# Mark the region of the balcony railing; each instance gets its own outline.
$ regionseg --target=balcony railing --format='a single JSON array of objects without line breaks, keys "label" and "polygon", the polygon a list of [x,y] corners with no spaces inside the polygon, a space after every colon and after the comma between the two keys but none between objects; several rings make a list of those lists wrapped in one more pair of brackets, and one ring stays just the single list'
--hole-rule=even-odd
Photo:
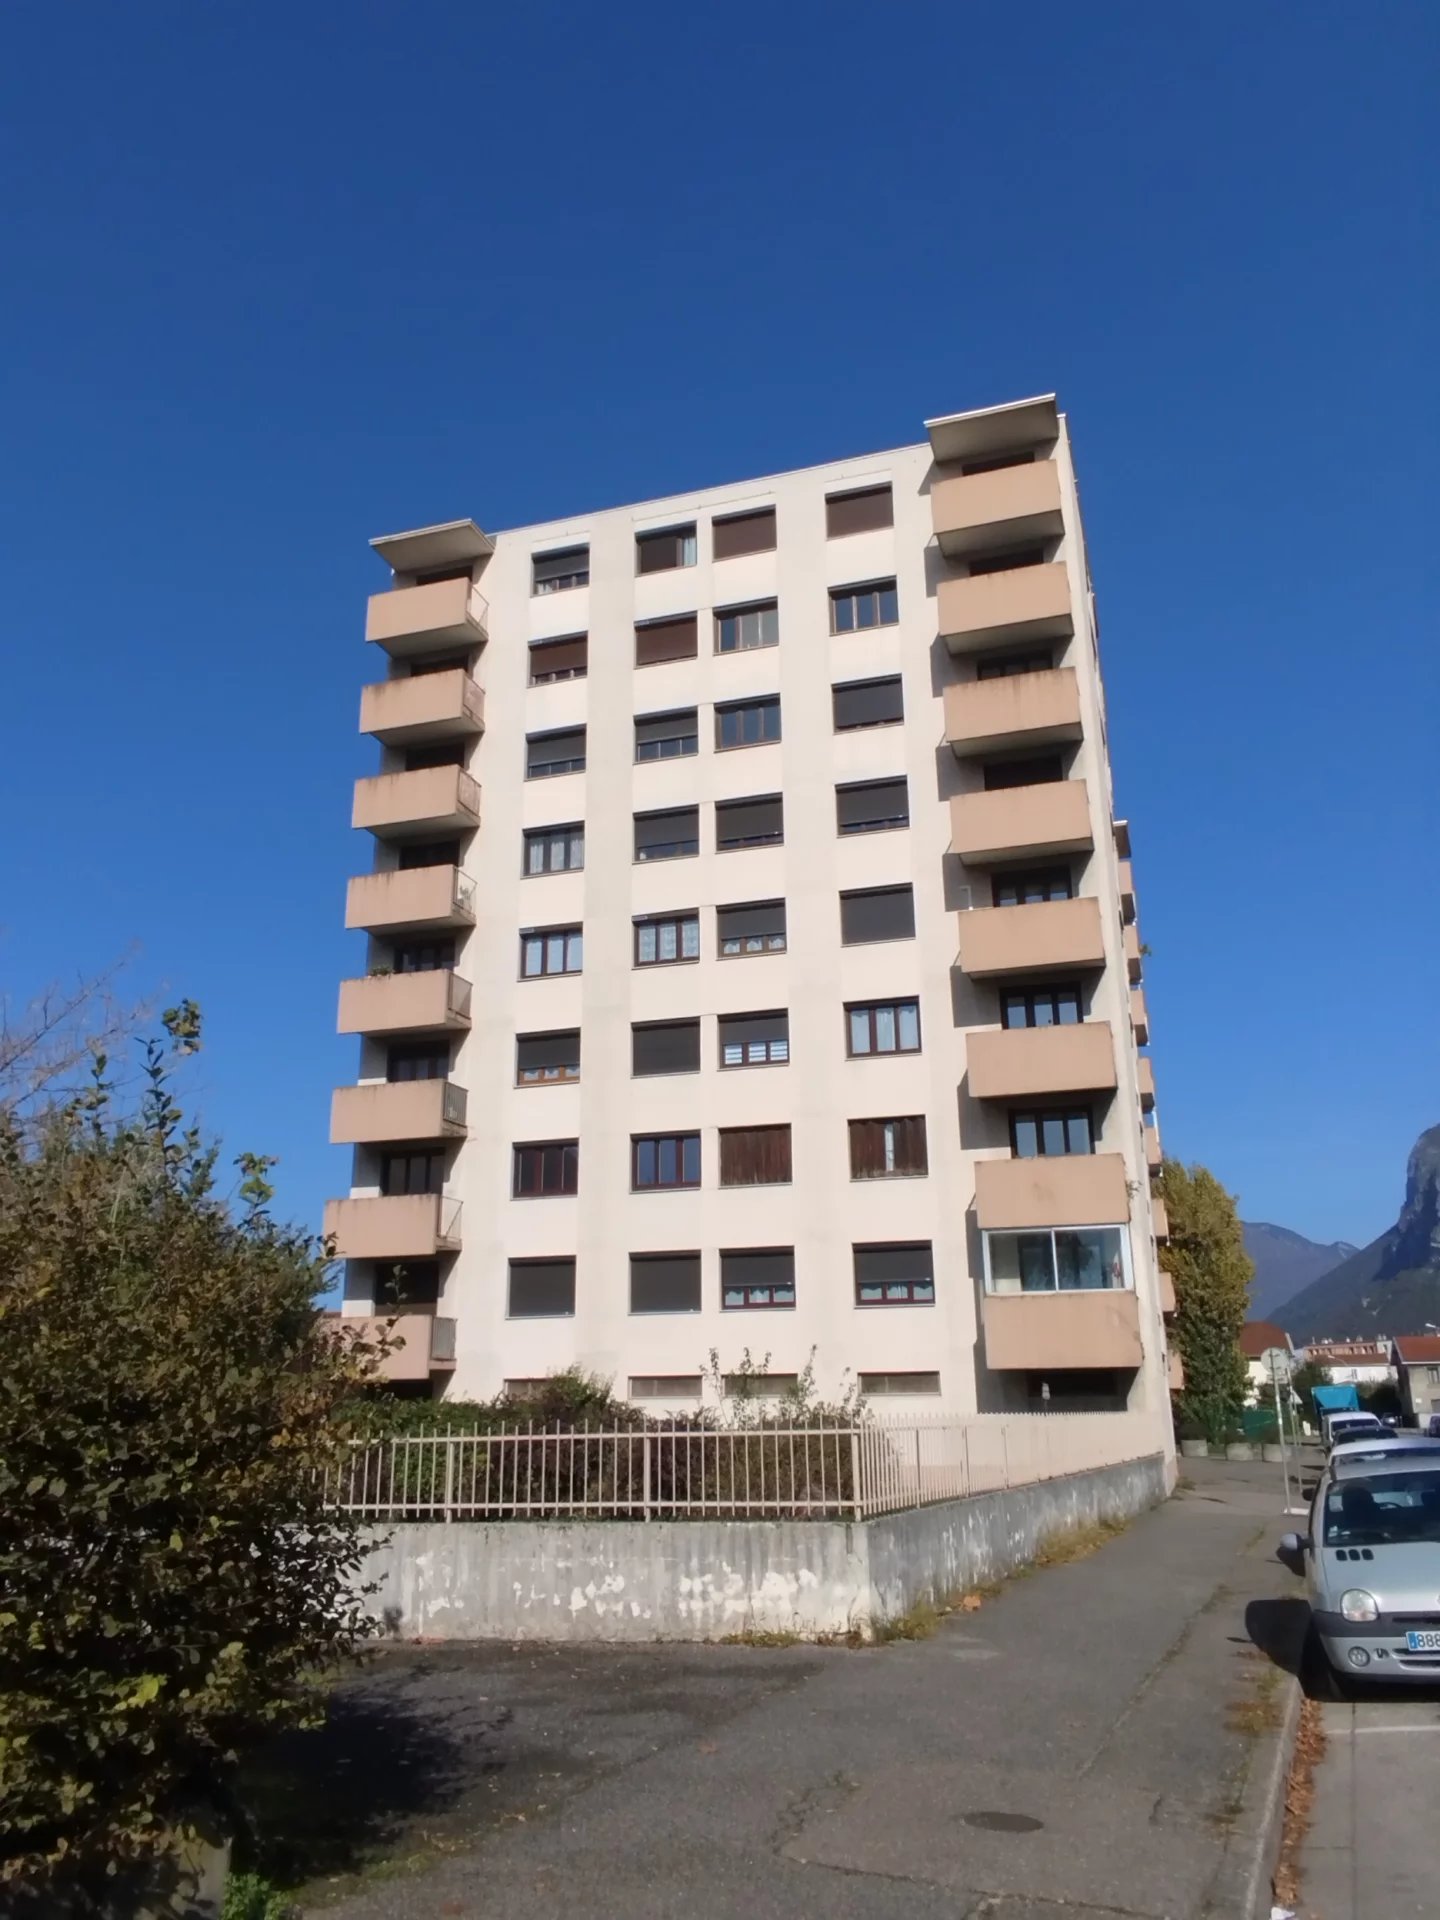
[{"label": "balcony railing", "polygon": [[467,926],[475,923],[475,883],[463,871],[451,865],[387,870],[352,877],[347,888],[346,928],[375,931],[408,929],[421,930]]},{"label": "balcony railing", "polygon": [[461,1247],[461,1201],[441,1194],[344,1197],[326,1202],[323,1232],[333,1241],[336,1257],[343,1259],[403,1259],[429,1257]]},{"label": "balcony railing", "polygon": [[1005,546],[1058,538],[1064,532],[1058,470],[1053,460],[1042,460],[970,475],[942,474],[931,483],[932,524],[941,551],[952,559]]},{"label": "balcony railing", "polygon": [[386,1034],[466,1028],[470,1025],[471,984],[450,969],[439,969],[424,972],[381,974],[341,982],[338,1029],[339,1033]]},{"label": "balcony railing", "polygon": [[1130,1219],[1130,1198],[1124,1159],[1119,1154],[1102,1153],[982,1160],[975,1166],[977,1223],[982,1230],[1021,1230],[1030,1228],[1117,1225]]},{"label": "balcony railing", "polygon": [[1098,899],[1087,897],[1065,901],[1053,901],[994,908],[978,908],[958,914],[959,966],[967,975],[978,978],[1050,972],[1072,968],[1092,969],[1104,966],[1105,952]]},{"label": "balcony railing", "polygon": [[958,655],[1019,641],[1067,638],[1075,631],[1067,568],[1061,563],[1052,562],[993,573],[941,580],[937,588],[938,631],[951,652]]},{"label": "balcony railing", "polygon": [[463,1136],[466,1130],[467,1090],[452,1081],[437,1079],[367,1084],[337,1088],[332,1096],[331,1144],[373,1144],[437,1140]]},{"label": "balcony railing", "polygon": [[366,639],[397,657],[482,645],[488,636],[488,603],[466,577],[397,589],[372,595],[368,601]]},{"label": "balcony railing", "polygon": [[388,745],[401,746],[483,733],[485,722],[485,699],[483,690],[463,667],[384,680],[363,688],[361,701],[360,732],[372,735]]},{"label": "balcony railing", "polygon": [[352,827],[368,830],[382,838],[434,833],[471,831],[479,824],[481,788],[469,773],[457,766],[443,766],[365,777],[356,782],[352,812]]},{"label": "balcony railing", "polygon": [[1016,1099],[1109,1090],[1117,1085],[1113,1038],[1109,1022],[1095,1021],[1072,1025],[998,1030],[972,1030],[967,1036],[967,1080],[970,1096],[980,1099]]},{"label": "balcony railing", "polygon": [[953,684],[944,689],[945,735],[957,758],[973,757],[1016,747],[1034,747],[1078,741],[1083,733],[1075,669],[1066,667]]},{"label": "balcony railing", "polygon": [[1136,1369],[1144,1360],[1137,1295],[1126,1287],[1053,1292],[984,1294],[981,1305],[986,1365],[995,1370]]},{"label": "balcony railing", "polygon": [[952,848],[967,865],[981,865],[1023,858],[1043,859],[1090,850],[1094,845],[1086,783],[1082,780],[1064,780],[957,795],[950,800]]}]

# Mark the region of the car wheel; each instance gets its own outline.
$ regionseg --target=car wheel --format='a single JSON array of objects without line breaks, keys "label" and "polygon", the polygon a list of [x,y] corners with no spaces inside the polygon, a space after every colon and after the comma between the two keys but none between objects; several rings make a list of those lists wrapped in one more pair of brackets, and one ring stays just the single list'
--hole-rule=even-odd
[{"label": "car wheel", "polygon": [[1349,1676],[1332,1665],[1312,1621],[1305,1639],[1301,1667],[1301,1676],[1305,1691],[1311,1698],[1333,1702],[1346,1701],[1352,1697],[1352,1685]]}]

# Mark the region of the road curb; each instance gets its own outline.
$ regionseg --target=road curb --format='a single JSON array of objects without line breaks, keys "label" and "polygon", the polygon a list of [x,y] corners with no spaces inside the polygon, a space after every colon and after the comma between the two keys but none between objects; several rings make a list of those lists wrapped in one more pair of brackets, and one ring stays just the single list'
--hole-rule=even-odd
[{"label": "road curb", "polygon": [[1286,1674],[1282,1683],[1278,1722],[1258,1738],[1245,1777],[1240,1809],[1231,1826],[1223,1859],[1215,1877],[1206,1909],[1207,1920],[1269,1920],[1272,1904],[1271,1884],[1278,1858],[1284,1822],[1286,1790],[1304,1692],[1297,1676]]}]

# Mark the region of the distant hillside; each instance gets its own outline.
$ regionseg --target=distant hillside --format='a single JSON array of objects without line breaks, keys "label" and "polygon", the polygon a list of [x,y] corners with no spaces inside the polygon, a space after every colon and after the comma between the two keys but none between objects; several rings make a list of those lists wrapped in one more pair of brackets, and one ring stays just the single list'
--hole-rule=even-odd
[{"label": "distant hillside", "polygon": [[1269,1223],[1242,1223],[1245,1248],[1256,1266],[1251,1288],[1251,1319],[1285,1318],[1279,1311],[1301,1291],[1357,1252],[1353,1245],[1343,1242],[1324,1244],[1311,1241],[1298,1233]]}]

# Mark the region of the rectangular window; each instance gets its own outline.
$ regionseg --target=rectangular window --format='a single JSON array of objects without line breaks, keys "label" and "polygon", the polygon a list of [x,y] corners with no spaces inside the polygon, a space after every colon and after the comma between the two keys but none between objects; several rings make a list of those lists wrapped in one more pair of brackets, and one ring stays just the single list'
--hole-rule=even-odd
[{"label": "rectangular window", "polygon": [[833,719],[835,731],[848,731],[901,723],[904,717],[902,679],[897,675],[832,686]]},{"label": "rectangular window", "polygon": [[521,977],[528,978],[581,972],[583,959],[583,937],[581,927],[574,927],[530,930],[521,934]]},{"label": "rectangular window", "polygon": [[714,560],[773,550],[777,544],[775,507],[770,507],[716,518],[712,522],[712,551]]},{"label": "rectangular window", "polygon": [[402,1151],[383,1153],[381,1163],[381,1194],[395,1196],[442,1193],[444,1180],[444,1155],[440,1152],[416,1151]]},{"label": "rectangular window", "polygon": [[465,738],[411,747],[404,751],[404,771],[415,771],[446,766],[465,766],[469,742]]},{"label": "rectangular window", "polygon": [[645,1191],[699,1187],[701,1174],[700,1134],[695,1133],[632,1137],[632,1188],[636,1191]]},{"label": "rectangular window", "polygon": [[934,1304],[935,1294],[932,1246],[927,1242],[855,1245],[853,1249],[856,1304],[862,1306],[883,1306],[907,1304]]},{"label": "rectangular window", "polygon": [[386,1073],[387,1081],[393,1083],[424,1080],[446,1079],[450,1071],[450,1045],[447,1041],[392,1044],[387,1050]]},{"label": "rectangular window", "polygon": [[637,862],[647,862],[698,855],[698,807],[683,808],[634,815],[634,857]]},{"label": "rectangular window", "polygon": [[725,1069],[789,1063],[788,1011],[724,1015],[718,1018],[718,1053],[720,1068]]},{"label": "rectangular window", "polygon": [[639,919],[634,922],[634,957],[636,966],[666,965],[699,959],[699,920],[696,912],[677,915]]},{"label": "rectangular window", "polygon": [[697,556],[696,527],[692,524],[637,534],[636,541],[637,573],[643,575],[695,565]]},{"label": "rectangular window", "polygon": [[579,588],[589,583],[589,553],[588,544],[534,555],[532,559],[532,573],[533,593],[538,596]]},{"label": "rectangular window", "polygon": [[584,727],[527,736],[526,777],[532,779],[552,776],[584,770],[586,762],[586,736]]},{"label": "rectangular window", "polygon": [[983,1234],[986,1289],[993,1293],[1069,1290],[1122,1289],[1130,1285],[1125,1230],[1119,1226],[1094,1227],[1016,1232],[987,1231]]},{"label": "rectangular window", "polygon": [[983,681],[1048,670],[1053,667],[1053,652],[1047,648],[1040,649],[1028,648],[1021,651],[980,657],[976,663],[976,678]]},{"label": "rectangular window", "polygon": [[458,866],[460,861],[460,842],[458,838],[406,842],[400,846],[398,865],[400,871],[409,871],[447,865]]},{"label": "rectangular window", "polygon": [[524,875],[529,876],[583,869],[585,841],[583,823],[575,823],[529,830],[524,833]]},{"label": "rectangular window", "polygon": [[635,740],[635,760],[639,762],[691,756],[698,752],[698,716],[695,708],[636,717],[634,722]]},{"label": "rectangular window", "polygon": [[744,606],[715,610],[715,650],[722,654],[778,646],[778,604],[771,601]]},{"label": "rectangular window", "polygon": [[983,770],[985,791],[994,791],[1061,781],[1065,778],[1062,757],[1058,754],[1002,760],[986,764]]},{"label": "rectangular window", "polygon": [[430,939],[415,939],[392,948],[392,966],[395,973],[405,973],[452,969],[455,963],[456,944],[452,936]]},{"label": "rectangular window", "polygon": [[1082,1018],[1080,988],[1074,983],[1002,989],[1000,1001],[1002,1027],[1009,1029],[1078,1024]]},{"label": "rectangular window", "polygon": [[633,1400],[656,1400],[671,1401],[687,1399],[697,1400],[701,1397],[702,1379],[699,1374],[676,1375],[631,1376],[629,1382],[629,1397]]},{"label": "rectangular window", "polygon": [[[723,1309],[770,1308],[794,1308],[796,1298],[793,1248],[752,1248],[721,1250],[721,1301]],[[760,1376],[749,1377],[750,1391],[776,1393],[791,1390],[796,1383],[795,1376]],[[738,1391],[727,1377],[726,1393]]]},{"label": "rectangular window", "polygon": [[692,613],[638,624],[635,629],[635,663],[637,667],[698,657],[698,617]]},{"label": "rectangular window", "polygon": [[777,741],[781,738],[781,711],[779,695],[720,705],[715,708],[716,747],[722,749],[757,745]]},{"label": "rectangular window", "polygon": [[630,1254],[630,1310],[632,1314],[698,1312],[701,1308],[701,1254],[697,1251],[686,1252]]},{"label": "rectangular window", "polygon": [[529,649],[529,684],[533,686],[586,677],[588,666],[588,635],[580,635],[541,642],[532,642]]},{"label": "rectangular window", "polygon": [[715,809],[717,850],[733,850],[739,848],[779,844],[783,842],[783,804],[781,795],[717,802]]},{"label": "rectangular window", "polygon": [[718,952],[723,957],[747,956],[785,951],[786,945],[786,909],[784,900],[764,902],[744,903],[718,907],[716,911]]},{"label": "rectangular window", "polygon": [[700,1021],[696,1018],[677,1021],[632,1024],[632,1074],[637,1077],[693,1073],[700,1068]]},{"label": "rectangular window", "polygon": [[1066,900],[1073,898],[1073,884],[1069,866],[1033,870],[999,871],[992,876],[992,900],[995,907]]},{"label": "rectangular window", "polygon": [[887,484],[826,496],[826,538],[839,538],[866,531],[891,527],[893,523],[893,499],[891,486]]},{"label": "rectangular window", "polygon": [[510,1317],[566,1317],[574,1315],[576,1264],[574,1257],[511,1260],[509,1264],[508,1311]]},{"label": "rectangular window", "polygon": [[720,1159],[719,1185],[725,1187],[788,1184],[792,1179],[791,1129],[788,1124],[746,1128],[723,1128],[719,1129]]},{"label": "rectangular window", "polygon": [[577,1081],[580,1077],[581,1038],[579,1029],[517,1035],[516,1062],[516,1086],[535,1086]]},{"label": "rectangular window", "polygon": [[830,591],[830,626],[833,635],[894,624],[898,621],[898,596],[895,580],[889,580],[835,589]]},{"label": "rectangular window", "polygon": [[837,830],[843,835],[900,829],[909,826],[907,779],[903,777],[836,787]]},{"label": "rectangular window", "polygon": [[516,1198],[566,1196],[574,1195],[578,1189],[578,1141],[570,1140],[550,1143],[517,1144],[513,1147],[512,1196]]},{"label": "rectangular window", "polygon": [[918,1000],[909,999],[893,1003],[855,1004],[846,1007],[848,1054],[853,1057],[920,1051],[920,1032]]},{"label": "rectangular window", "polygon": [[1022,1158],[1089,1154],[1093,1152],[1091,1114],[1086,1108],[1013,1110],[1009,1119],[1014,1156]]},{"label": "rectangular window", "polygon": [[913,887],[905,886],[840,893],[841,945],[850,945],[913,938],[915,933]]},{"label": "rectangular window", "polygon": [[969,559],[968,570],[971,576],[987,575],[1035,565],[1043,564],[1045,559],[1045,549],[1043,545],[1020,546],[983,556],[974,556]]},{"label": "rectangular window", "polygon": [[852,1119],[849,1123],[850,1177],[855,1180],[925,1176],[928,1172],[926,1117],[918,1115],[883,1119]]},{"label": "rectangular window", "polygon": [[373,1298],[377,1308],[436,1305],[440,1295],[440,1266],[438,1260],[411,1260],[405,1261],[376,1263]]},{"label": "rectangular window", "polygon": [[866,1396],[939,1395],[941,1390],[939,1372],[906,1371],[902,1372],[870,1373],[862,1372],[859,1376],[860,1392]]}]

